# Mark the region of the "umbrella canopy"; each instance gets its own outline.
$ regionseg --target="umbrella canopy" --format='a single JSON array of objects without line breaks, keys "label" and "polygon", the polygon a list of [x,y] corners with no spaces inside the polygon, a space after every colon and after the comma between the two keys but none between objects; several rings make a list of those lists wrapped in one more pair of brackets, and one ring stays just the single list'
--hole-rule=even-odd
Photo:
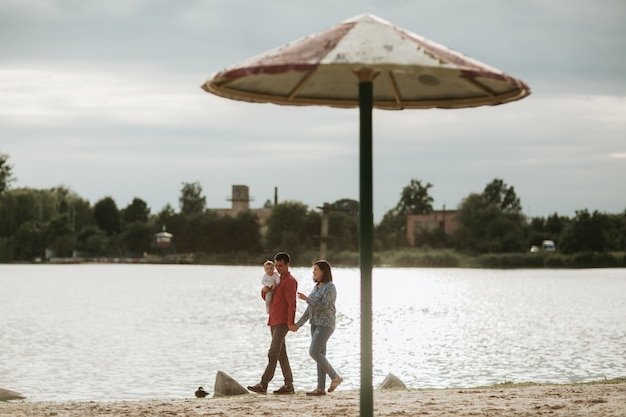
[{"label": "umbrella canopy", "polygon": [[398,27],[373,15],[363,14],[323,31],[278,48],[228,68],[212,76],[203,86],[206,91],[227,98],[252,102],[266,102],[289,105],[325,105],[339,107],[355,107],[359,105],[358,81],[353,74],[368,71],[374,79],[373,94],[373,107],[385,109],[431,108],[453,108],[500,104],[521,99],[531,92],[524,82],[444,46]]},{"label": "umbrella canopy", "polygon": [[337,107],[359,107],[360,123],[359,263],[361,272],[361,370],[360,415],[373,416],[372,356],[372,271],[373,267],[372,140],[372,111],[374,107],[383,109],[458,108],[501,104],[521,99],[531,93],[525,83],[498,70],[369,14],[363,14],[323,31],[278,48],[216,73],[203,84],[203,89],[216,95],[236,100],[287,105],[323,105]]}]

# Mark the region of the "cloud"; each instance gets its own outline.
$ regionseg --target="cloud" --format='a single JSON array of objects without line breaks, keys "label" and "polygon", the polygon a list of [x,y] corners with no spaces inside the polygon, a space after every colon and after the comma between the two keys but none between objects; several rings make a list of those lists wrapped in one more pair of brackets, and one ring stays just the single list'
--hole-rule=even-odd
[{"label": "cloud", "polygon": [[502,2],[487,0],[471,4],[465,1],[411,2],[390,0],[297,2],[283,0],[267,3],[244,0],[180,1],[117,0],[113,1],[4,0],[0,8],[0,150],[10,155],[19,186],[42,188],[65,184],[92,202],[111,194],[122,207],[138,195],[156,211],[168,203],[176,207],[182,182],[200,181],[211,207],[224,207],[232,184],[248,184],[259,206],[279,187],[279,199],[300,200],[313,207],[342,198],[359,199],[358,110],[317,107],[290,107],[237,102],[208,95],[199,87],[213,72],[368,11],[414,32],[462,52],[527,81],[533,92],[529,98],[508,105],[458,110],[374,111],[374,208],[376,221],[399,200],[401,190],[413,178],[432,183],[435,206],[453,208],[468,194],[481,191],[495,177],[513,186],[532,215],[571,214],[582,207],[620,213],[624,208],[620,182],[624,175],[626,94],[624,42],[626,11],[619,0]]}]

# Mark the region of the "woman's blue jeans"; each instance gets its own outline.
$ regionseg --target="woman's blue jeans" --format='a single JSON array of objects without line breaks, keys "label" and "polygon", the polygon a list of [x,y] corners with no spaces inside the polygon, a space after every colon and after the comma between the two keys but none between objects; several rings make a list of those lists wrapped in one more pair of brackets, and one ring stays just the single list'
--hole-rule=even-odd
[{"label": "woman's blue jeans", "polygon": [[328,340],[334,331],[334,329],[327,326],[311,325],[311,334],[312,338],[309,351],[310,356],[317,362],[317,375],[318,379],[316,387],[325,391],[326,375],[329,375],[332,380],[338,376],[326,357],[326,345]]}]

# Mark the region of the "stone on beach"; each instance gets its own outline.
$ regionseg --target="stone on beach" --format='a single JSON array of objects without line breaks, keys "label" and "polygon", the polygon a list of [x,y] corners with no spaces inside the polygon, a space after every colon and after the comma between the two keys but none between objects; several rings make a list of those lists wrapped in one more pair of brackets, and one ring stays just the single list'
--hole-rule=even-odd
[{"label": "stone on beach", "polygon": [[231,377],[222,371],[218,371],[216,377],[215,382],[214,393],[214,397],[228,396],[248,394],[249,392],[241,385]]},{"label": "stone on beach", "polygon": [[25,399],[25,396],[17,392],[5,389],[0,388],[0,401],[20,400]]},{"label": "stone on beach", "polygon": [[379,389],[406,389],[406,385],[396,376],[391,373],[390,372],[379,386]]}]

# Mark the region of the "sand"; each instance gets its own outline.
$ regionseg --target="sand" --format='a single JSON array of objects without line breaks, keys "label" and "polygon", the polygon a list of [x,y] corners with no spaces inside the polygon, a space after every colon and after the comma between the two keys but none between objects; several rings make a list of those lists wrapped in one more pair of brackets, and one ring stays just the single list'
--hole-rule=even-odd
[{"label": "sand", "polygon": [[[481,389],[415,390],[374,390],[374,416],[453,416],[457,417],[472,416],[568,416],[626,417],[626,382],[613,384],[535,385],[523,387],[493,387]],[[102,402],[18,402],[0,403],[0,416],[22,417],[79,416],[135,416],[139,417],[154,416],[218,416],[231,417],[260,416],[303,417],[307,416],[344,417],[359,416],[359,391],[338,391],[322,397],[307,397],[303,391],[287,396],[250,394],[241,396],[197,399],[154,400]]]}]

